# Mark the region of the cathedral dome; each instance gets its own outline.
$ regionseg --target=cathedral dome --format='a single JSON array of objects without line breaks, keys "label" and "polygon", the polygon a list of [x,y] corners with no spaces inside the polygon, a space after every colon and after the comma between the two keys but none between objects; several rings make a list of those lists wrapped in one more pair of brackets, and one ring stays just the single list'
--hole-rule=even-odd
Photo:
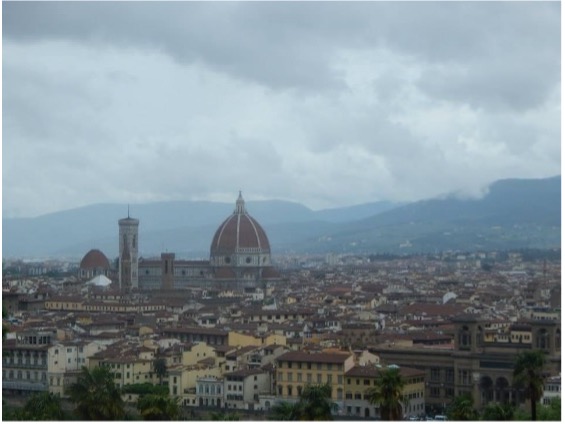
[{"label": "cathedral dome", "polygon": [[245,207],[245,203],[240,192],[234,212],[220,225],[215,234],[212,241],[210,253],[212,264],[218,266],[261,266],[270,265],[270,246],[266,233],[257,221],[248,214]]},{"label": "cathedral dome", "polygon": [[92,249],[84,256],[80,264],[80,269],[100,269],[107,270],[111,267],[107,258],[100,250],[96,249]]}]

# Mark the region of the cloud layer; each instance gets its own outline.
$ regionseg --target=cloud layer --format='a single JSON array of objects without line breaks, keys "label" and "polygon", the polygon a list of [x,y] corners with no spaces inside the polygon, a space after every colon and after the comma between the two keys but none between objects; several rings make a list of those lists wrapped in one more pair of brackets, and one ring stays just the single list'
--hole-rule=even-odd
[{"label": "cloud layer", "polygon": [[30,216],[97,202],[140,202],[171,199],[233,200],[240,188],[248,198],[277,198],[299,201],[315,209],[381,200],[415,200],[454,191],[477,196],[490,181],[507,177],[544,177],[560,173],[560,4],[542,2],[376,3],[138,2],[8,2],[3,5],[3,210],[4,216]]}]

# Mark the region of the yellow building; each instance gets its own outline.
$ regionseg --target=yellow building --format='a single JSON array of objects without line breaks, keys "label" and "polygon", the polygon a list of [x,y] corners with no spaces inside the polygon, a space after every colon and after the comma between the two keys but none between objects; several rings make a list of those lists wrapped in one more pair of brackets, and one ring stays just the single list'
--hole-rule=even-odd
[{"label": "yellow building", "polygon": [[109,347],[105,350],[96,353],[89,357],[88,365],[90,369],[100,366],[107,366],[113,374],[115,384],[121,387],[128,384],[157,383],[157,377],[153,368],[153,364],[155,357],[155,350],[147,347],[142,346],[134,348],[118,344]]},{"label": "yellow building", "polygon": [[276,393],[278,398],[282,400],[293,401],[298,399],[306,385],[329,384],[332,389],[332,401],[339,405],[343,403],[344,393],[344,374],[355,366],[354,353],[341,351],[323,352],[294,351],[285,353],[277,358],[276,379]]},{"label": "yellow building", "polygon": [[209,358],[213,358],[215,366],[217,358],[215,348],[203,342],[199,342],[191,345],[186,349],[182,353],[182,366],[191,366],[196,364],[202,360]]},{"label": "yellow building", "polygon": [[230,331],[228,335],[228,346],[261,346],[277,344],[278,345],[286,345],[286,337],[283,335],[271,333],[267,333],[263,335],[259,336],[234,331]]}]

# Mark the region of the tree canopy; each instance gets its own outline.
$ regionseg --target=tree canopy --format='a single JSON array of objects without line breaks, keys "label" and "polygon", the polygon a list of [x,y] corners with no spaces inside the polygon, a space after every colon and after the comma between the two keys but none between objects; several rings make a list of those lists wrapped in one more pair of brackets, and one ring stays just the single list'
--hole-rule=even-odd
[{"label": "tree canopy", "polygon": [[76,383],[70,385],[66,392],[69,396],[71,401],[76,405],[75,412],[80,419],[101,421],[118,420],[123,419],[125,415],[123,401],[121,397],[121,392],[114,382],[112,374],[108,368],[103,366],[94,368],[91,370],[83,366],[79,375]]},{"label": "tree canopy", "polygon": [[405,400],[403,394],[404,382],[400,373],[400,369],[395,367],[381,369],[377,378],[376,386],[366,390],[371,404],[379,405],[381,420],[390,421],[397,421],[403,419],[403,404]]},{"label": "tree canopy", "polygon": [[535,422],[536,418],[537,404],[543,395],[544,381],[543,369],[545,362],[545,355],[541,350],[522,351],[517,357],[515,363],[513,376],[515,386],[526,388],[526,395],[530,400],[531,420]]},{"label": "tree canopy", "polygon": [[178,420],[181,414],[178,397],[171,398],[170,395],[148,394],[140,397],[137,403],[137,408],[144,420],[151,421],[173,421]]},{"label": "tree canopy", "polygon": [[475,410],[474,405],[473,399],[471,395],[460,395],[462,396],[457,396],[449,406],[447,410],[447,418],[451,421],[476,421],[479,416],[478,412]]},{"label": "tree canopy", "polygon": [[284,421],[329,421],[333,420],[332,412],[337,409],[337,405],[331,401],[332,387],[328,384],[320,384],[318,385],[306,385],[300,395],[299,402],[293,403],[284,401],[278,403],[273,406],[269,417],[271,420]]}]

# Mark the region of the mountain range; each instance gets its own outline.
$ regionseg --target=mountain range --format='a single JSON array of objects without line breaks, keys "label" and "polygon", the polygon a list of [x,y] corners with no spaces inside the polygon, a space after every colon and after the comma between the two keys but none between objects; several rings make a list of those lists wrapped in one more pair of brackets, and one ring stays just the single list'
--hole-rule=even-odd
[{"label": "mountain range", "polygon": [[[248,212],[261,223],[268,235],[273,253],[327,253],[331,252],[376,253],[419,253],[449,250],[473,251],[524,248],[560,248],[561,202],[561,177],[543,179],[514,179],[497,181],[490,186],[487,193],[480,199],[461,199],[454,195],[404,204],[388,202],[377,202],[347,207],[314,211],[298,203],[274,200],[245,202]],[[128,215],[128,206],[123,204],[97,204],[31,218],[2,218],[3,258],[36,258],[57,257],[80,258],[92,248],[99,248],[110,258],[117,257],[118,235],[118,220]],[[207,258],[211,241],[217,227],[233,210],[235,204],[203,201],[173,201],[131,205],[130,215],[140,220],[139,242],[141,256],[155,256],[165,251],[175,252],[178,258]]]}]

